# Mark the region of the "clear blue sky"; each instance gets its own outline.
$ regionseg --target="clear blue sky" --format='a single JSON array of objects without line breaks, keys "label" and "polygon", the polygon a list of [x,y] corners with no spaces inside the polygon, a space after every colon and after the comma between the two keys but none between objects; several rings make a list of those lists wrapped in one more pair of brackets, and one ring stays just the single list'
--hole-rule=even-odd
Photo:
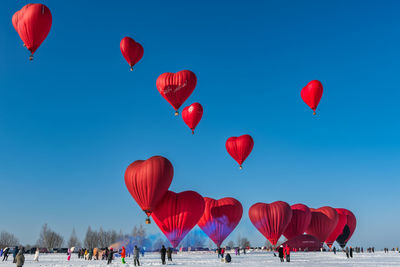
[{"label": "clear blue sky", "polygon": [[[28,54],[11,23],[12,14],[29,1],[0,1],[0,193],[2,204],[8,203],[8,209],[0,216],[0,229],[14,232],[24,244],[36,242],[42,224],[47,222],[51,228],[69,237],[74,226],[81,237],[89,226],[127,231],[144,220],[144,216],[125,188],[123,176],[126,167],[133,161],[159,154],[169,158],[174,165],[175,173],[171,191],[194,190],[205,196],[216,198],[231,196],[241,201],[244,207],[244,216],[238,228],[227,240],[236,239],[237,234],[248,235],[253,243],[263,245],[264,239],[251,224],[247,214],[249,207],[256,202],[286,201],[291,204],[300,202],[315,208],[326,205],[351,209],[358,218],[357,230],[351,241],[352,245],[398,246],[400,212],[398,212],[400,158],[399,123],[400,19],[398,12],[400,4],[396,1],[197,1],[63,1],[41,1],[50,8],[53,16],[53,25],[49,36],[37,51],[33,62],[28,61]],[[204,108],[204,115],[194,137],[181,119],[173,116],[173,109],[159,94],[155,86],[156,77],[164,72],[174,72],[188,68],[196,73],[198,81],[195,91],[185,104],[200,102]],[[241,172],[224,149],[227,137],[250,133],[256,143]],[[313,78],[322,81],[325,92],[316,118],[300,98],[300,89]],[[119,43],[124,36],[131,36],[144,46],[144,56],[132,73],[120,52]],[[158,232],[152,224],[148,231]]]}]

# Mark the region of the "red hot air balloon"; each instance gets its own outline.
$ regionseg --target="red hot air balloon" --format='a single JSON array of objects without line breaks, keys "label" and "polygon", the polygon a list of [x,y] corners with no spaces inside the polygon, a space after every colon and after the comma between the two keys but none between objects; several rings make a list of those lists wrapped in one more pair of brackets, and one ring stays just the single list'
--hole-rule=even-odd
[{"label": "red hot air balloon", "polygon": [[186,235],[197,223],[203,214],[205,206],[203,197],[194,191],[186,191],[179,193],[175,193],[171,191],[168,191],[152,214],[153,219],[160,229],[163,232],[174,248],[178,246],[180,242]]},{"label": "red hot air balloon", "polygon": [[336,240],[339,245],[343,248],[344,248],[352,236],[356,228],[356,218],[352,212],[346,209],[338,208],[340,209],[336,209],[339,215],[341,214],[345,214],[347,216],[347,220],[346,224],[343,229],[342,233],[338,236]]},{"label": "red hot air balloon", "polygon": [[243,213],[243,209],[241,203],[237,200],[233,198],[224,198],[217,200],[210,198],[205,197],[205,208],[204,213],[200,220],[199,219],[198,225],[219,248],[222,243],[236,227],[240,221]]},{"label": "red hot air balloon", "polygon": [[309,208],[305,205],[301,204],[295,204],[291,206],[292,212],[292,217],[290,222],[283,234],[288,240],[289,240],[299,235],[301,235],[305,233],[310,223],[311,219],[311,212]]},{"label": "red hot air balloon", "polygon": [[203,108],[198,102],[191,104],[191,105],[184,108],[182,112],[182,117],[187,126],[192,130],[192,134],[194,134],[194,130],[200,121],[202,117],[203,113]]},{"label": "red hot air balloon", "polygon": [[323,92],[323,87],[321,82],[317,80],[311,80],[301,91],[301,96],[303,100],[314,112],[313,114],[316,115],[316,110],[321,99]]},{"label": "red hot air balloon", "polygon": [[230,156],[235,159],[238,163],[240,167],[240,169],[242,169],[242,165],[246,158],[248,157],[252,150],[254,145],[254,141],[250,135],[241,135],[243,136],[235,137],[231,137],[227,139],[226,144],[226,149]]},{"label": "red hot air balloon", "polygon": [[257,203],[250,207],[249,212],[249,216],[251,221],[261,234],[262,234],[270,241],[272,245],[276,245],[280,237],[290,222],[292,217],[292,210],[290,206],[285,202],[281,201],[277,201],[270,204],[261,203]]},{"label": "red hot air balloon", "polygon": [[325,241],[329,248],[331,248],[333,244],[340,234],[342,233],[345,226],[347,222],[347,215],[342,213],[339,213],[338,209],[335,209],[338,214],[338,222],[335,228],[334,229]]},{"label": "red hot air balloon", "polygon": [[12,18],[12,22],[14,27],[18,33],[24,44],[31,53],[30,60],[33,60],[33,55],[37,49],[42,43],[46,38],[50,30],[52,23],[52,16],[50,11],[48,7],[42,4],[28,4],[20,10],[15,13]]},{"label": "red hot air balloon", "polygon": [[318,238],[322,244],[332,232],[336,226],[338,222],[338,215],[335,209],[326,206],[316,209],[311,209],[312,216],[310,224],[306,232]]},{"label": "red hot air balloon", "polygon": [[196,75],[192,72],[188,70],[184,70],[176,73],[163,73],[158,77],[156,82],[156,86],[160,94],[172,105],[175,110],[175,115],[179,115],[178,110],[180,107],[187,99],[192,93],[196,87],[197,81]]},{"label": "red hot air balloon", "polygon": [[[129,165],[125,173],[125,183],[128,190],[132,196],[144,212],[149,216],[153,212],[157,205],[166,193],[173,179],[173,167],[169,160],[161,156],[154,156],[144,161],[142,160],[138,160]],[[145,223],[150,223],[149,217]]]},{"label": "red hot air balloon", "polygon": [[130,70],[132,71],[133,70],[133,66],[140,61],[143,56],[144,52],[144,50],[141,44],[137,43],[136,41],[129,37],[125,37],[121,40],[120,45],[120,49],[122,54],[130,66]]}]

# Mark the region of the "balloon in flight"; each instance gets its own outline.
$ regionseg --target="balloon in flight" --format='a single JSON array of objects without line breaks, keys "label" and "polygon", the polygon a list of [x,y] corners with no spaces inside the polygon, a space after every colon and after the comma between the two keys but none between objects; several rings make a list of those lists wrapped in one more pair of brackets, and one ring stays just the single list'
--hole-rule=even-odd
[{"label": "balloon in flight", "polygon": [[48,7],[42,4],[28,4],[14,14],[12,18],[12,23],[15,29],[19,35],[25,46],[31,53],[29,59],[33,61],[33,55],[38,48],[46,38],[51,28],[52,22],[52,16],[50,11]]},{"label": "balloon in flight", "polygon": [[123,56],[128,63],[131,68],[130,67],[131,72],[133,70],[133,66],[140,61],[143,56],[144,52],[144,50],[141,44],[137,42],[130,37],[125,37],[121,40],[120,45],[120,49]]},{"label": "balloon in flight", "polygon": [[225,145],[226,149],[230,156],[238,162],[240,169],[242,169],[242,165],[251,152],[253,148],[254,144],[254,142],[251,136],[249,135],[241,135],[243,136],[236,137],[232,137],[228,138]]},{"label": "balloon in flight", "polygon": [[187,70],[183,70],[176,73],[163,73],[158,77],[156,82],[156,86],[159,92],[168,102],[175,110],[175,115],[179,115],[178,110],[181,106],[187,99],[191,95],[195,88],[197,83],[197,79],[195,74],[191,71]]},{"label": "balloon in flight", "polygon": [[301,97],[303,100],[314,112],[313,114],[316,115],[316,110],[320,101],[322,97],[323,91],[323,87],[321,82],[317,80],[311,80],[301,91]]},{"label": "balloon in flight", "polygon": [[186,125],[192,130],[192,134],[194,134],[194,131],[196,127],[200,121],[202,117],[203,113],[203,108],[198,102],[191,104],[191,105],[184,108],[182,112],[182,117]]},{"label": "balloon in flight", "polygon": [[[161,156],[154,156],[146,160],[138,160],[129,165],[125,173],[125,183],[128,190],[132,196],[144,212],[148,215],[149,217],[166,193],[172,181],[174,172],[173,167],[169,160]],[[145,223],[150,223],[148,218]]]}]

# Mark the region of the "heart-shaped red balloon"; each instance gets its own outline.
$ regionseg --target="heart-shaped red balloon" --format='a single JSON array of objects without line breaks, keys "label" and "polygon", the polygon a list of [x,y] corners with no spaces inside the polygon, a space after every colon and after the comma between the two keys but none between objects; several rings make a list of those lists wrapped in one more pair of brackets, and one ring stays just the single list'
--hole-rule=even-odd
[{"label": "heart-shaped red balloon", "polygon": [[121,40],[120,45],[120,49],[122,54],[130,66],[132,71],[135,64],[140,61],[143,56],[144,52],[143,46],[131,38],[129,37],[125,37]]},{"label": "heart-shaped red balloon", "polygon": [[174,248],[178,246],[181,241],[197,223],[203,214],[205,206],[203,197],[194,191],[186,191],[179,193],[168,191],[153,212],[152,217],[160,229],[171,243]]},{"label": "heart-shaped red balloon", "polygon": [[197,81],[196,75],[192,72],[188,70],[184,70],[176,73],[164,73],[160,75],[157,79],[156,86],[160,94],[174,107],[175,111],[175,115],[178,115],[178,110],[180,107],[187,99],[192,93],[196,87]]},{"label": "heart-shaped red balloon", "polygon": [[275,246],[284,231],[290,222],[292,217],[292,210],[290,206],[285,202],[281,201],[277,201],[270,204],[261,203],[257,203],[250,207],[249,212],[249,216],[251,221],[261,234],[265,236],[271,243],[271,244]]},{"label": "heart-shaped red balloon", "polygon": [[283,234],[288,240],[289,240],[299,235],[302,235],[307,229],[310,223],[312,215],[310,210],[306,205],[302,204],[295,204],[291,206],[292,212],[292,217],[290,222]]},{"label": "heart-shaped red balloon", "polygon": [[338,215],[335,209],[327,206],[316,209],[311,209],[312,216],[310,224],[306,232],[311,235],[317,237],[322,244],[332,232],[336,226],[338,222]]},{"label": "heart-shaped red balloon", "polygon": [[341,234],[337,237],[336,242],[343,248],[344,248],[349,240],[352,236],[356,228],[357,221],[355,215],[349,210],[342,208],[335,209],[339,215],[346,215],[346,223],[343,229]]},{"label": "heart-shaped red balloon", "polygon": [[342,234],[344,228],[347,222],[347,215],[342,213],[339,213],[339,209],[335,209],[338,214],[338,222],[335,228],[334,229],[325,241],[329,248],[331,248],[333,244],[336,240],[340,234]]},{"label": "heart-shaped red balloon", "polygon": [[240,202],[233,198],[224,198],[217,200],[210,198],[205,197],[205,208],[204,213],[200,220],[199,219],[198,225],[219,248],[222,243],[236,227],[240,221],[243,213],[243,208]]},{"label": "heart-shaped red balloon", "polygon": [[128,190],[133,197],[144,212],[149,216],[166,193],[173,179],[173,167],[169,160],[161,156],[154,156],[144,161],[142,160],[138,160],[129,165],[125,173],[125,183]]},{"label": "heart-shaped red balloon", "polygon": [[301,91],[301,96],[304,102],[314,111],[314,115],[316,114],[316,110],[320,101],[322,97],[323,91],[323,87],[321,82],[317,80],[313,80],[308,83]]},{"label": "heart-shaped red balloon", "polygon": [[254,145],[254,141],[250,135],[241,135],[243,136],[235,137],[231,137],[227,139],[226,144],[226,149],[230,156],[236,160],[241,168],[243,163],[247,157],[248,157],[252,150]]},{"label": "heart-shaped red balloon", "polygon": [[191,104],[191,105],[184,108],[182,112],[182,117],[187,126],[192,130],[192,134],[194,134],[194,131],[196,127],[200,121],[202,117],[203,113],[203,108],[198,102]]},{"label": "heart-shaped red balloon", "polygon": [[33,55],[37,49],[42,43],[46,38],[51,28],[52,22],[52,16],[50,11],[48,7],[42,4],[27,4],[20,10],[15,13],[12,18],[12,22],[14,27],[18,33],[24,44],[31,53],[30,59],[33,60]]}]

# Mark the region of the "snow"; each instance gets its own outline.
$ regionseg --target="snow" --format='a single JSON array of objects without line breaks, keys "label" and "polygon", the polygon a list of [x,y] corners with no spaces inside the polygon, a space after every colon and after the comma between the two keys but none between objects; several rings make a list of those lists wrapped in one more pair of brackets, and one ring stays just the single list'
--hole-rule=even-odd
[{"label": "snow", "polygon": [[[184,252],[173,255],[173,262],[166,265],[175,265],[180,267],[191,266],[252,266],[256,267],[267,266],[284,266],[288,265],[293,266],[400,266],[400,253],[396,252],[390,252],[385,254],[384,252],[366,253],[355,253],[353,258],[347,259],[343,252],[339,252],[335,255],[331,252],[291,252],[291,263],[281,263],[278,257],[274,257],[272,252],[268,252],[250,251],[247,255],[236,256],[231,252],[232,261],[229,265],[221,262],[213,252]],[[114,266],[133,266],[133,258],[127,258],[127,264],[123,265],[117,257],[111,265],[107,265],[105,261],[86,261],[82,259],[78,259],[76,254],[73,254],[70,262],[67,262],[67,256],[63,254],[40,254],[40,262],[33,262],[33,255],[26,255],[25,267],[30,266],[63,267],[67,267]],[[158,266],[162,264],[158,253],[147,253],[144,257],[140,259],[142,266]],[[0,262],[0,267],[15,267],[16,265],[12,263],[12,255],[10,255],[8,262]]]}]

